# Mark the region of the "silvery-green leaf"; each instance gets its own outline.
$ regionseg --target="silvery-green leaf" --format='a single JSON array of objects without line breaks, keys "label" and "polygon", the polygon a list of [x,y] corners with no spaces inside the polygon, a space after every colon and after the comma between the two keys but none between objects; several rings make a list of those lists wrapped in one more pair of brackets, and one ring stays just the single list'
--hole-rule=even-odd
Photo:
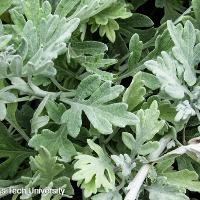
[{"label": "silvery-green leaf", "polygon": [[142,79],[142,73],[140,72],[138,72],[134,77],[130,85],[126,90],[123,96],[123,102],[127,103],[128,105],[128,110],[131,111],[143,101],[144,101],[144,96],[146,93],[146,91],[144,87],[144,81]]},{"label": "silvery-green leaf", "polygon": [[129,65],[129,68],[135,67],[133,66],[138,63],[140,59],[142,53],[143,45],[142,41],[139,40],[139,36],[136,32],[136,34],[134,34],[131,38],[129,45],[130,56],[128,61]]},{"label": "silvery-green leaf", "polygon": [[18,32],[23,31],[23,28],[26,22],[25,18],[24,18],[23,14],[19,13],[17,10],[13,9],[11,10],[9,10],[11,17],[11,18],[15,25],[13,25],[13,29],[17,31]]},{"label": "silvery-green leaf", "polygon": [[84,154],[80,154],[75,157],[76,161],[77,160],[75,164],[74,163],[74,168],[78,170],[78,171],[73,174],[72,179],[80,182],[81,186],[84,190],[84,196],[86,197],[90,197],[93,193],[96,194],[98,189],[102,186],[105,190],[107,192],[114,189],[115,180],[115,176],[112,165],[109,158],[105,153],[101,147],[93,142],[92,140],[87,140],[88,144],[93,151],[95,151],[98,156],[99,157],[95,157],[90,155]]},{"label": "silvery-green leaf", "polygon": [[136,145],[136,141],[132,134],[131,134],[127,132],[123,132],[122,135],[122,140],[123,142],[126,146],[127,147],[131,150],[135,149],[134,148],[135,143]]},{"label": "silvery-green leaf", "polygon": [[[39,22],[37,29],[34,24],[31,20],[27,21],[23,29],[22,35],[24,39],[28,45],[28,51],[26,59],[28,61],[24,67],[23,72],[25,74],[32,74],[36,75],[38,74],[42,74],[46,76],[51,76],[56,74],[56,70],[53,66],[52,60],[56,59],[58,55],[63,54],[66,50],[66,43],[70,38],[73,31],[78,27],[80,19],[75,18],[69,21],[68,22],[65,18],[61,18],[57,15],[52,15],[50,14],[45,17],[47,18],[42,18]],[[41,34],[44,33],[46,34]]]},{"label": "silvery-green leaf", "polygon": [[198,143],[194,143],[184,146],[179,147],[176,149],[166,154],[166,156],[175,155],[181,155],[189,153],[189,154],[191,153],[198,159],[200,159],[200,144]]},{"label": "silvery-green leaf", "polygon": [[167,182],[169,185],[176,186],[187,189],[191,191],[198,192],[200,192],[200,183],[198,179],[198,174],[194,171],[190,171],[187,169],[185,169],[180,171],[176,171],[166,172],[162,174],[166,177],[167,177]]},{"label": "silvery-green leaf", "polygon": [[105,134],[110,134],[113,132],[112,127],[113,126],[125,127],[127,125],[133,125],[138,122],[137,118],[134,114],[127,111],[127,105],[124,103],[108,103],[117,98],[123,90],[123,86],[116,85],[112,87],[111,82],[107,81],[102,84],[99,76],[95,75],[91,75],[86,78],[81,82],[76,91],[76,95],[74,99],[67,99],[61,97],[61,101],[70,105],[72,107],[63,113],[62,118],[62,123],[66,123],[68,128],[69,134],[75,138],[79,133],[82,122],[81,116],[83,111],[95,129],[97,129],[100,133]]},{"label": "silvery-green leaf", "polygon": [[[161,54],[162,51],[167,51],[165,52],[171,51],[171,49],[174,45],[170,37],[170,35],[168,31],[169,30],[164,30],[164,31],[160,33],[158,31],[158,35],[155,42],[155,49],[148,54],[147,57],[149,59],[154,59]],[[161,27],[161,31],[162,29],[164,27]]]},{"label": "silvery-green leaf", "polygon": [[160,88],[160,83],[156,77],[156,76],[153,75],[149,73],[144,72],[140,72],[142,73],[142,80],[144,81],[144,85],[148,88],[152,89],[150,90],[155,90],[159,88]]},{"label": "silvery-green leaf", "polygon": [[146,155],[154,151],[159,147],[159,143],[155,141],[156,142],[148,141],[150,140],[163,128],[164,124],[164,120],[159,120],[159,117],[160,113],[158,109],[158,105],[156,101],[153,101],[149,109],[144,110],[140,110],[137,112],[137,116],[139,119],[139,123],[136,124],[136,134],[135,139],[132,134],[128,133],[123,133],[122,135],[122,139],[124,143],[128,148],[134,152],[142,155]]},{"label": "silvery-green leaf", "polygon": [[2,93],[1,91],[0,96],[0,102],[5,103],[11,103],[16,101],[17,99],[17,98],[13,93],[9,92],[4,92]]},{"label": "silvery-green leaf", "polygon": [[196,112],[195,111],[190,104],[188,100],[186,100],[182,102],[177,105],[176,109],[177,113],[175,117],[175,121],[179,122],[181,120],[186,120],[190,118],[192,116],[196,115]]},{"label": "silvery-green leaf", "polygon": [[81,21],[83,21],[87,20],[91,17],[92,17],[97,14],[104,10],[104,9],[109,8],[112,4],[116,2],[116,0],[112,0],[108,1],[104,0],[97,1],[99,0],[85,0],[80,3],[76,10],[70,18],[75,17],[77,17],[81,19]]},{"label": "silvery-green leaf", "polygon": [[22,58],[24,61],[26,58],[29,50],[28,47],[28,43],[26,39],[24,38],[22,38],[22,39],[17,51],[18,51],[18,53]]},{"label": "silvery-green leaf", "polygon": [[11,70],[11,75],[19,77],[22,75],[23,62],[21,57],[20,56],[17,56],[13,57],[13,58],[9,66],[10,72]]},{"label": "silvery-green leaf", "polygon": [[50,14],[51,14],[51,6],[48,1],[43,2],[43,4],[41,5],[39,0],[26,0],[24,1],[23,2],[23,9],[27,19],[32,21],[35,27],[36,25],[36,28],[39,24],[41,19],[44,18]]},{"label": "silvery-green leaf", "polygon": [[49,98],[48,94],[41,102],[38,107],[35,111],[32,119],[31,120],[31,132],[33,133],[37,133],[40,128],[46,125],[49,121],[49,117],[48,115],[40,116],[42,113],[43,109],[44,109],[47,102]]},{"label": "silvery-green leaf", "polygon": [[49,118],[46,114],[45,116],[40,116],[36,118],[33,118],[31,121],[31,132],[34,133],[36,132],[37,133],[40,128],[46,125],[47,125],[48,121],[49,123]]},{"label": "silvery-green leaf", "polygon": [[[139,138],[140,138],[144,141],[146,140],[150,140],[155,134],[159,132],[159,131],[164,125],[164,120],[159,120],[160,111],[158,109],[158,105],[156,101],[153,101],[149,109],[143,110],[139,110],[137,113],[138,118],[139,116],[140,122],[141,123],[136,124],[136,139]],[[146,120],[148,119],[152,119],[150,121]],[[143,140],[142,138],[143,136]]]},{"label": "silvery-green leaf", "polygon": [[176,0],[172,1],[160,0],[156,0],[155,2],[155,6],[159,8],[163,8],[164,10],[164,15],[161,21],[161,23],[163,23],[168,20],[173,20],[173,21],[177,19],[185,10],[186,8],[184,7],[184,3],[182,1]]},{"label": "silvery-green leaf", "polygon": [[32,93],[32,89],[30,87],[22,78],[16,77],[12,77],[11,79],[10,77],[11,82],[15,87],[17,89],[22,92],[30,94]]},{"label": "silvery-green leaf", "polygon": [[200,2],[197,0],[192,0],[192,5],[194,12],[195,16],[199,26],[200,26],[200,16],[199,12],[200,6]]},{"label": "silvery-green leaf", "polygon": [[67,131],[65,127],[62,127],[57,131],[55,133],[47,129],[44,129],[41,134],[37,134],[33,136],[29,142],[29,146],[34,148],[37,150],[39,150],[41,146],[43,146],[48,149],[52,156],[56,156],[57,154],[58,153],[61,157],[63,161],[67,162],[71,161],[71,157],[75,155],[76,153],[76,151],[72,143],[68,138],[67,140]]},{"label": "silvery-green leaf", "polygon": [[136,167],[136,163],[133,161],[132,160],[129,155],[125,154],[124,155],[120,154],[119,156],[115,155],[111,155],[112,160],[115,162],[116,166],[121,168],[122,172],[123,177],[124,176],[128,176],[130,175],[132,170]]},{"label": "silvery-green leaf", "polygon": [[5,119],[6,115],[6,107],[4,103],[0,102],[0,121],[3,121]]},{"label": "silvery-green leaf", "polygon": [[[119,30],[119,26],[116,20],[114,19],[125,19],[131,16],[132,14],[129,10],[129,9],[127,5],[124,1],[117,2],[116,0],[104,1],[106,0],[95,1],[97,0],[90,1],[92,0],[88,0],[86,1],[82,1],[77,8],[77,9],[71,17],[78,17],[83,21],[87,21],[87,19],[90,26],[91,24],[91,32],[95,32],[99,27],[99,33],[102,38],[105,34],[111,42],[114,42],[116,38],[115,30]],[[85,31],[83,31],[84,35]]]},{"label": "silvery-green leaf", "polygon": [[163,52],[161,53],[162,57],[158,57],[157,60],[152,60],[145,62],[145,64],[149,70],[153,72],[156,76],[161,84],[161,89],[165,91],[166,93],[172,97],[177,99],[181,99],[183,98],[185,94],[185,90],[177,76],[177,70],[180,70],[177,68],[182,68],[182,64],[181,66],[171,55],[166,52]]},{"label": "silvery-green leaf", "polygon": [[57,6],[55,12],[55,14],[60,15],[62,17],[64,17],[68,15],[76,6],[80,1],[81,0],[72,0],[74,1],[66,0],[61,0]]},{"label": "silvery-green leaf", "polygon": [[19,77],[22,76],[23,62],[21,56],[17,55],[10,55],[4,51],[5,55],[4,57],[2,54],[2,58],[0,53],[0,63],[1,67],[0,68],[0,79],[15,77]]},{"label": "silvery-green leaf", "polygon": [[159,142],[155,141],[151,142],[153,141],[150,141],[146,143],[141,147],[140,152],[141,155],[147,155],[153,152],[157,149],[159,148]]},{"label": "silvery-green leaf", "polygon": [[189,200],[189,199],[185,194],[185,190],[180,188],[176,186],[166,185],[163,184],[163,185],[159,183],[155,183],[148,187],[147,189],[149,192],[149,196],[150,200],[160,199],[165,200]]},{"label": "silvery-green leaf", "polygon": [[155,100],[158,102],[158,105],[160,113],[160,118],[167,121],[172,122],[174,122],[175,117],[177,113],[176,110],[176,106],[172,104],[169,100],[162,100],[160,96],[156,95],[149,97],[147,101],[143,103],[142,108],[145,109],[149,107],[151,103]]},{"label": "silvery-green leaf", "polygon": [[4,47],[5,49],[5,46],[9,43],[12,38],[12,35],[2,35],[4,36],[0,36],[0,49],[1,51]]},{"label": "silvery-green leaf", "polygon": [[[34,173],[35,173],[35,177],[31,178],[33,179],[37,176],[36,175],[39,175],[37,179],[38,179],[35,183],[36,187],[38,185],[44,187],[48,186],[50,182],[53,182],[64,169],[64,165],[57,162],[57,158],[56,156],[52,156],[50,152],[44,147],[41,147],[39,150],[39,154],[34,157],[32,155],[30,158],[30,166],[33,172]],[[34,184],[34,180],[30,181],[30,185],[32,181],[33,185]]]},{"label": "silvery-green leaf", "polygon": [[196,42],[196,32],[194,27],[190,21],[186,22],[184,27],[178,26],[177,27],[170,21],[168,21],[167,26],[168,24],[168,29],[171,37],[175,45],[172,50],[174,55],[179,62],[183,65],[184,69],[184,79],[187,83],[189,86],[193,86],[196,82],[196,76],[194,70],[195,70],[195,66],[197,63],[196,59],[196,55],[194,54],[194,50]]},{"label": "silvery-green leaf", "polygon": [[58,104],[53,101],[49,100],[45,106],[47,110],[47,112],[50,118],[57,123],[60,123],[61,121],[61,117],[64,112],[66,109],[64,105],[62,103]]},{"label": "silvery-green leaf", "polygon": [[73,56],[73,57],[77,56],[86,55],[84,54],[94,55],[103,53],[107,51],[108,49],[107,45],[104,44],[104,43],[93,41],[85,41],[81,42],[73,42],[70,47],[70,48],[72,52],[70,54],[74,55]]},{"label": "silvery-green leaf", "polygon": [[101,69],[105,69],[110,66],[116,63],[118,61],[115,59],[108,59],[104,58],[105,56],[105,54],[108,49],[108,47],[104,44],[100,42],[88,41],[84,41],[82,42],[74,42],[70,45],[68,53],[69,53],[70,57],[80,64],[81,66],[85,67],[87,71],[91,73],[100,75],[103,80],[111,80],[114,78],[113,77],[112,73],[110,73],[104,70],[104,71]]},{"label": "silvery-green leaf", "polygon": [[170,170],[170,168],[173,164],[175,162],[175,158],[171,158],[158,162],[158,164],[156,166],[156,170],[158,174],[161,174],[167,171],[168,170]]}]

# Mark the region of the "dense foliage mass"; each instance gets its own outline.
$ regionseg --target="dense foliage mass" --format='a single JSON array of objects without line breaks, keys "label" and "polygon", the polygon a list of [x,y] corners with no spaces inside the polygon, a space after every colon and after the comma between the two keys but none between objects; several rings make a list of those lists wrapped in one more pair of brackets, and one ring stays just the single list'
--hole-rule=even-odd
[{"label": "dense foliage mass", "polygon": [[[194,0],[131,0],[0,0],[0,163],[0,198],[8,199],[49,200],[71,199],[78,200],[136,200],[197,200],[196,196],[200,194],[200,183],[199,179],[200,169],[200,74],[198,66],[200,62],[200,0]],[[42,194],[30,193],[28,189],[40,189],[64,189],[64,194]],[[9,192],[13,189],[25,189],[23,193],[16,193]]]}]

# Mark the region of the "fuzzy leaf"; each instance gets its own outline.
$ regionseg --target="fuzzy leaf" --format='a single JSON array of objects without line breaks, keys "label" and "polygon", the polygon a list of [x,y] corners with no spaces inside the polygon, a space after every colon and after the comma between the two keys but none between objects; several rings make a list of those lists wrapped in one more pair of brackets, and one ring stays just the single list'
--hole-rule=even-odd
[{"label": "fuzzy leaf", "polygon": [[[66,46],[65,42],[69,40],[72,32],[76,29],[79,23],[79,19],[72,19],[71,21],[67,22],[65,18],[60,19],[58,16],[49,15],[46,20],[44,18],[40,24],[40,29],[37,34],[37,32],[31,21],[27,22],[24,28],[24,36],[28,43],[29,47],[29,54],[30,60],[25,66],[24,73],[37,74],[55,75],[56,72],[52,62],[53,59],[57,58],[58,55],[63,54],[66,50]],[[39,35],[40,32],[46,32],[46,35]],[[37,44],[38,40],[37,41],[38,36],[40,39],[40,44]],[[29,33],[32,29],[32,39]],[[35,46],[32,46],[33,41],[35,41]]]},{"label": "fuzzy leaf", "polygon": [[[53,65],[52,60],[57,59],[58,55],[63,54],[66,50],[66,43],[70,38],[72,33],[78,26],[80,21],[77,17],[67,21],[64,17],[60,17],[57,15],[51,15],[51,7],[48,1],[45,1],[41,6],[39,0],[25,0],[24,3],[24,10],[26,17],[29,20],[24,24],[22,21],[23,26],[23,30],[21,27],[21,23],[15,20],[14,29],[18,31],[22,38],[22,44],[24,43],[23,47],[28,50],[26,57],[26,63],[24,67],[23,73],[28,74],[41,75],[50,76],[55,75],[56,71]],[[19,17],[23,19],[23,18],[16,9],[13,13]],[[24,51],[22,48],[20,51]]]},{"label": "fuzzy leaf", "polygon": [[145,62],[145,64],[149,70],[153,72],[161,83],[161,89],[165,91],[166,93],[172,97],[177,99],[181,99],[183,98],[185,94],[185,90],[177,76],[177,71],[182,69],[182,66],[170,55],[166,52],[163,52],[161,53],[162,57],[158,57],[157,60],[152,60]]},{"label": "fuzzy leaf", "polygon": [[35,132],[37,133],[40,128],[46,125],[47,125],[47,124],[49,121],[49,116],[46,115],[44,116],[33,117],[31,120],[31,129],[32,133],[36,133]]},{"label": "fuzzy leaf", "polygon": [[192,0],[192,5],[196,19],[198,22],[199,27],[200,25],[200,16],[199,12],[200,6],[200,2],[197,0]]},{"label": "fuzzy leaf", "polygon": [[6,47],[6,46],[10,41],[12,39],[12,35],[2,35],[4,36],[0,36],[0,50],[1,50]]},{"label": "fuzzy leaf", "polygon": [[81,125],[82,125],[81,115],[83,111],[95,129],[97,129],[100,133],[105,134],[111,134],[113,130],[112,129],[112,125],[121,127],[125,127],[127,125],[134,125],[138,120],[134,114],[127,111],[127,105],[124,103],[115,103],[107,104],[111,101],[118,97],[123,90],[123,87],[118,85],[112,87],[110,82],[104,82],[102,85],[99,76],[95,75],[91,75],[83,80],[78,87],[76,91],[76,95],[74,99],[61,98],[61,102],[62,101],[72,106],[70,109],[64,112],[62,116],[62,123],[66,123],[70,135],[75,137],[79,134]]},{"label": "fuzzy leaf", "polygon": [[189,21],[186,22],[184,27],[180,26],[176,27],[171,21],[168,21],[167,26],[168,24],[168,29],[171,37],[175,45],[172,50],[174,55],[179,62],[183,65],[184,69],[184,79],[187,83],[189,86],[193,86],[196,82],[196,77],[195,73],[194,68],[200,61],[200,59],[196,60],[195,49],[200,45],[195,45],[196,43],[196,34],[195,29],[191,22]]},{"label": "fuzzy leaf", "polygon": [[175,117],[177,113],[175,105],[174,105],[168,100],[163,100],[159,97],[161,96],[156,95],[154,96],[152,96],[148,98],[147,102],[143,103],[142,108],[145,109],[149,107],[154,100],[156,100],[158,103],[158,105],[160,113],[160,118],[167,121],[172,122],[174,122]]},{"label": "fuzzy leaf", "polygon": [[100,75],[103,80],[111,80],[113,79],[113,75],[110,73],[102,70],[116,63],[118,61],[115,59],[105,59],[105,53],[108,49],[108,47],[104,44],[100,42],[89,41],[86,41],[82,42],[73,42],[69,49],[69,54],[71,58],[72,58],[81,65],[86,68],[87,71],[91,73]]},{"label": "fuzzy leaf", "polygon": [[200,145],[197,141],[197,143],[192,144],[194,143],[192,143],[188,145],[179,147],[176,149],[166,154],[166,157],[172,155],[173,157],[173,155],[177,156],[175,155],[191,154],[194,155],[198,160],[200,157]]},{"label": "fuzzy leaf", "polygon": [[[161,130],[164,125],[164,120],[159,120],[159,117],[160,113],[158,109],[158,105],[156,101],[153,101],[149,109],[144,110],[140,110],[137,112],[137,116],[138,116],[140,121],[137,125],[136,123],[136,142],[138,145],[143,143],[148,140],[151,140],[155,135],[157,133]],[[137,140],[141,141],[139,142],[141,143],[137,143]],[[149,122],[148,119],[151,119]]]},{"label": "fuzzy leaf", "polygon": [[130,17],[125,20],[119,20],[120,29],[119,31],[122,35],[126,37],[128,42],[129,42],[134,33],[136,33],[140,36],[140,40],[144,41],[148,41],[151,37],[152,38],[155,33],[155,29],[153,27],[154,24],[152,20],[147,16],[140,13],[133,13],[131,17]]},{"label": "fuzzy leaf", "polygon": [[101,147],[96,144],[91,140],[87,140],[88,144],[93,151],[95,151],[98,156],[99,157],[94,157],[89,155],[81,154],[75,157],[76,161],[77,160],[75,164],[74,163],[74,168],[78,170],[72,177],[72,179],[77,181],[81,184],[81,188],[83,188],[85,197],[90,197],[92,193],[93,194],[96,194],[98,188],[103,187],[108,193],[109,189],[114,189],[115,179],[115,177],[111,162],[110,162],[109,158],[105,154]]},{"label": "fuzzy leaf", "polygon": [[178,122],[182,120],[187,120],[192,116],[196,115],[196,112],[195,111],[191,106],[188,100],[186,100],[181,103],[177,105],[176,109],[177,113],[175,117],[175,121]]},{"label": "fuzzy leaf", "polygon": [[5,119],[6,115],[7,111],[6,113],[6,107],[4,103],[0,102],[0,121],[3,121]]},{"label": "fuzzy leaf", "polygon": [[161,21],[162,23],[168,20],[176,20],[181,14],[182,13],[184,12],[185,8],[183,5],[183,1],[181,0],[175,0],[171,1],[165,0],[156,0],[156,4],[155,2],[156,7],[160,8],[164,8],[164,11],[165,13]]},{"label": "fuzzy leaf", "polygon": [[136,141],[132,134],[131,134],[127,132],[123,132],[122,135],[122,140],[123,142],[126,146],[127,147],[131,150],[133,150],[134,147],[132,146],[135,145]]},{"label": "fuzzy leaf", "polygon": [[141,155],[147,155],[159,148],[159,143],[157,141],[151,142],[153,141],[150,141],[146,143],[141,147],[140,152]]},{"label": "fuzzy leaf", "polygon": [[139,40],[139,36],[138,34],[134,34],[131,38],[129,45],[130,56],[128,62],[129,64],[129,68],[135,67],[133,66],[138,63],[140,59],[142,53],[143,45],[142,41]]},{"label": "fuzzy leaf", "polygon": [[61,0],[57,6],[55,12],[55,14],[60,15],[58,16],[64,17],[68,15],[80,1],[81,0],[76,0],[72,1],[68,0]]},{"label": "fuzzy leaf", "polygon": [[143,110],[139,110],[137,113],[138,119],[139,117],[140,122],[136,124],[136,135],[135,139],[130,133],[123,133],[122,138],[122,139],[124,143],[129,149],[142,155],[146,155],[152,152],[158,148],[159,146],[158,142],[154,142],[150,141],[155,135],[157,133],[161,130],[164,125],[164,120],[158,120],[159,118],[160,113],[158,109],[158,105],[156,101],[154,101],[151,105],[149,109]]},{"label": "fuzzy leaf", "polygon": [[125,92],[123,96],[123,102],[127,103],[128,105],[128,110],[130,111],[134,110],[134,108],[138,105],[143,101],[144,101],[144,96],[146,93],[146,91],[144,87],[144,81],[142,79],[142,73],[138,72],[134,77],[130,85]]},{"label": "fuzzy leaf", "polygon": [[142,80],[144,81],[144,85],[148,88],[152,90],[156,90],[156,89],[160,88],[160,83],[156,77],[156,76],[153,75],[149,73],[144,72],[140,72],[142,73]]},{"label": "fuzzy leaf", "polygon": [[105,34],[109,40],[114,43],[116,38],[115,31],[118,30],[119,30],[119,26],[115,19],[124,19],[129,18],[132,14],[128,9],[124,1],[120,1],[120,2],[113,3],[113,5],[112,6],[107,8],[100,12],[90,19],[89,24],[93,26],[91,26],[91,31],[94,32],[96,31],[99,26],[99,33],[102,38]]},{"label": "fuzzy leaf", "polygon": [[78,6],[75,11],[70,17],[70,18],[77,17],[82,21],[86,21],[90,18],[96,15],[105,9],[109,8],[112,4],[116,2],[116,0],[109,0],[111,1],[103,0],[84,0],[86,1],[81,1],[81,2]]},{"label": "fuzzy leaf", "polygon": [[15,77],[19,77],[22,76],[23,62],[21,56],[16,55],[15,57],[14,55],[8,60],[4,59],[0,59],[1,66],[0,73],[1,71],[0,79]]},{"label": "fuzzy leaf", "polygon": [[121,168],[122,172],[122,175],[125,176],[125,177],[130,175],[133,168],[135,168],[136,164],[137,163],[133,162],[129,156],[130,155],[124,154],[125,155],[120,154],[119,156],[113,155],[111,155],[112,160],[115,162],[116,166]]},{"label": "fuzzy leaf", "polygon": [[48,1],[46,1],[41,5],[39,0],[27,0],[23,1],[23,9],[27,19],[28,20],[32,21],[35,27],[38,27],[40,23],[41,19],[47,17],[50,13],[51,15],[51,6]]},{"label": "fuzzy leaf", "polygon": [[189,198],[184,194],[185,192],[184,190],[180,190],[178,187],[174,186],[166,185],[162,185],[158,183],[156,183],[149,187],[148,187],[147,191],[148,190],[150,194],[149,195],[150,200],[160,199],[165,200],[189,200]]},{"label": "fuzzy leaf", "polygon": [[52,157],[50,153],[46,148],[42,147],[41,147],[39,151],[39,155],[38,155],[34,157],[30,157],[30,165],[33,172],[37,175],[39,175],[39,178],[36,184],[42,187],[44,187],[48,186],[51,181],[52,183],[55,178],[56,180],[56,176],[58,176],[64,169],[64,165],[57,163],[57,157]]},{"label": "fuzzy leaf", "polygon": [[48,100],[47,104],[45,106],[47,110],[48,116],[54,121],[59,124],[61,121],[61,117],[64,112],[66,109],[64,105],[62,103],[58,104],[53,101],[49,100]]},{"label": "fuzzy leaf", "polygon": [[167,181],[169,185],[172,185],[187,189],[191,191],[198,192],[200,192],[200,183],[198,179],[198,175],[197,173],[193,171],[190,171],[187,169],[179,171],[164,173],[163,175],[167,177]]},{"label": "fuzzy leaf", "polygon": [[68,162],[72,159],[70,158],[76,154],[76,151],[73,145],[70,140],[67,139],[66,127],[62,127],[57,131],[55,133],[51,131],[46,129],[47,130],[44,129],[41,134],[37,134],[33,136],[29,142],[29,146],[34,148],[38,151],[40,148],[42,146],[49,150],[49,151],[53,157],[57,155],[57,152],[61,157],[63,161]]}]

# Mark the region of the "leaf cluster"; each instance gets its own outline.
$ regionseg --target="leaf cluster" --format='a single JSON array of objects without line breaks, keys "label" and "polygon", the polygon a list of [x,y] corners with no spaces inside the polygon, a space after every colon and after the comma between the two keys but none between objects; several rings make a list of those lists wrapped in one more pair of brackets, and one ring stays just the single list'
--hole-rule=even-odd
[{"label": "leaf cluster", "polygon": [[[27,192],[18,194],[0,193],[0,198],[8,199],[47,200],[73,199],[98,200],[153,200],[157,199],[168,200],[187,200],[192,199],[193,194],[200,193],[200,183],[199,179],[200,169],[200,72],[199,68],[200,58],[200,0],[184,0],[156,0],[155,2],[147,0],[2,0],[0,3],[0,191],[9,191],[14,188],[25,190]],[[65,193],[34,194],[27,191],[31,189],[63,189]],[[153,6],[153,12],[149,14],[149,5]]]}]

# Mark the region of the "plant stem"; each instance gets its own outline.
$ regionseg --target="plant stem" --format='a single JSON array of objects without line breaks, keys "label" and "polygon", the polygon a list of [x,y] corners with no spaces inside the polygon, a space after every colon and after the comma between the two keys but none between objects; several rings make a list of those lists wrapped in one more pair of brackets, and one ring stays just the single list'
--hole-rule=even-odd
[{"label": "plant stem", "polygon": [[61,85],[60,84],[53,76],[52,78],[50,78],[53,84],[61,91],[71,91],[65,88]]},{"label": "plant stem", "polygon": [[[184,126],[182,134],[182,141],[185,146],[186,144],[186,139],[185,132],[186,126]],[[186,125],[187,125],[187,124],[186,123]]]},{"label": "plant stem", "polygon": [[6,119],[18,132],[28,143],[30,139],[29,137],[23,130],[23,128],[22,130],[20,126],[19,128],[19,126],[15,124],[16,123],[11,120],[7,118]]},{"label": "plant stem", "polygon": [[125,177],[123,175],[121,178],[121,182],[116,188],[117,191],[120,191],[124,186],[126,182],[125,181]]},{"label": "plant stem", "polygon": [[108,137],[109,138],[105,138],[107,139],[103,142],[106,144],[108,144],[116,134],[118,132],[119,128],[117,128],[113,130],[113,134],[112,132]]},{"label": "plant stem", "polygon": [[41,97],[42,98],[46,97],[48,95],[56,97],[60,95],[60,92],[50,92],[42,90],[37,86],[32,83],[31,78],[32,77],[28,77],[28,84],[32,90],[34,95],[37,96]]},{"label": "plant stem", "polygon": [[146,178],[146,176],[147,176],[151,165],[150,164],[146,164],[142,166],[138,172],[134,179],[128,186],[129,191],[126,196],[125,199],[126,200],[135,200],[137,197],[140,189],[143,183]]},{"label": "plant stem", "polygon": [[162,153],[166,147],[168,143],[172,140],[172,136],[173,135],[169,134],[160,139],[159,144],[159,148],[148,156],[149,160],[152,162],[158,158]]},{"label": "plant stem", "polygon": [[175,22],[173,23],[176,24],[177,24],[182,21],[183,17],[188,14],[192,11],[192,6],[191,6],[186,10],[185,11],[185,12],[177,18]]},{"label": "plant stem", "polygon": [[[128,189],[129,191],[126,196],[125,199],[126,200],[135,200],[137,197],[140,189],[144,181],[145,180],[151,166],[150,164],[144,164],[140,169],[137,174],[134,178],[132,182],[128,185]],[[149,159],[152,160],[154,160],[158,158],[162,153],[165,149],[167,145],[171,140],[173,136],[171,135],[173,134],[169,134],[160,139],[159,144],[160,144],[158,149],[154,152],[149,155]]]}]

